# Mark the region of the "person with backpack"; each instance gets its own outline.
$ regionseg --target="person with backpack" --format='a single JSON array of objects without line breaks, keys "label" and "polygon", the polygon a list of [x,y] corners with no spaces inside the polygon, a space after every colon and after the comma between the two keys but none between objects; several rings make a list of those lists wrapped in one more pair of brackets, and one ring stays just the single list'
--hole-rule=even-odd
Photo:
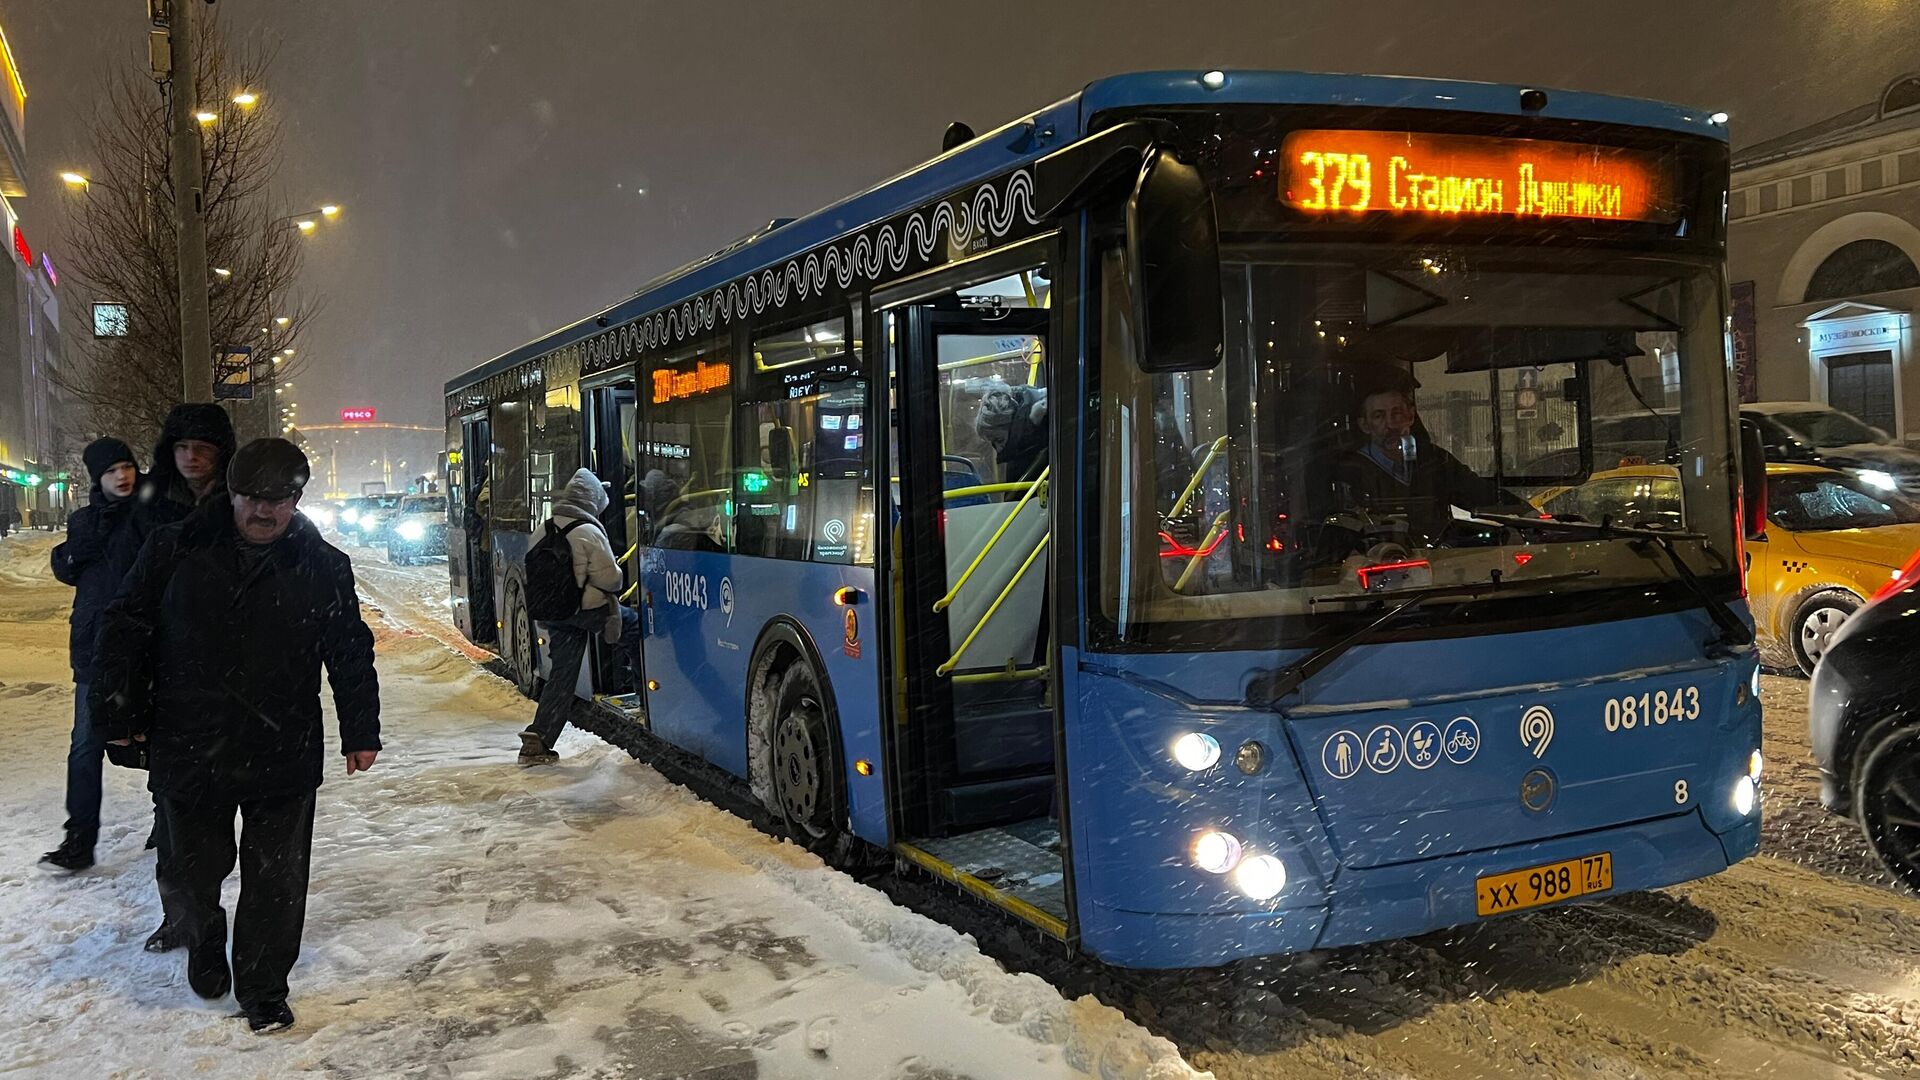
[{"label": "person with backpack", "polygon": [[640,631],[638,612],[618,602],[625,578],[600,517],[610,502],[604,485],[589,469],[578,469],[556,498],[552,515],[544,525],[544,534],[526,556],[528,612],[544,628],[551,666],[531,724],[521,733],[520,765],[537,765],[559,760],[553,748],[564,728],[588,644],[597,632],[609,643],[618,643],[625,654],[636,655]]}]

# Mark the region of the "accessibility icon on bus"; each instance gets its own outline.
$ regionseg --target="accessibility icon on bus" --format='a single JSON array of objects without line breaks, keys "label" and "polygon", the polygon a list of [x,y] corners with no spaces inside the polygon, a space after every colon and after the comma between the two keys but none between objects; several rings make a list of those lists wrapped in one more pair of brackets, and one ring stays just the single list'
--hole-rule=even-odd
[{"label": "accessibility icon on bus", "polygon": [[1323,766],[1331,777],[1342,780],[1352,777],[1361,767],[1362,746],[1359,736],[1352,731],[1340,730],[1329,737],[1323,748]]},{"label": "accessibility icon on bus", "polygon": [[1442,746],[1443,752],[1449,761],[1457,765],[1465,765],[1475,757],[1480,743],[1480,733],[1476,722],[1469,716],[1460,716],[1451,721],[1445,730]]},{"label": "accessibility icon on bus", "polygon": [[1407,728],[1405,756],[1408,764],[1416,769],[1428,769],[1439,761],[1442,755],[1442,733],[1439,727],[1431,721],[1421,720]]},{"label": "accessibility icon on bus", "polygon": [[1368,736],[1366,744],[1366,764],[1369,769],[1380,774],[1389,773],[1400,764],[1404,750],[1404,739],[1400,731],[1392,725],[1384,724],[1375,728]]}]

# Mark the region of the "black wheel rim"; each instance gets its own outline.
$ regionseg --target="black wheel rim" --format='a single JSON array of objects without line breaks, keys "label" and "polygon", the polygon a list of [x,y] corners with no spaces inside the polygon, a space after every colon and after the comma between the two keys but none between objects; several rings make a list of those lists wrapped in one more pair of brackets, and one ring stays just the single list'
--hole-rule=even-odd
[{"label": "black wheel rim", "polygon": [[1911,882],[1920,877],[1920,751],[1908,751],[1890,764],[1872,795],[1875,810],[1871,840],[1890,866]]},{"label": "black wheel rim", "polygon": [[534,677],[535,666],[532,637],[528,630],[524,616],[524,607],[517,593],[510,607],[509,631],[514,637],[513,650],[516,668],[524,682],[530,685]]}]

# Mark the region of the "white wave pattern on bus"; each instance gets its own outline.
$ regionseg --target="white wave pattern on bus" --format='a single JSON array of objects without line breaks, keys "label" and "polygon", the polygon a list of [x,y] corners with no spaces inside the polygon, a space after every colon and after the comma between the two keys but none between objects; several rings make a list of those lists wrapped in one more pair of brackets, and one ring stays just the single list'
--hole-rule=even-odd
[{"label": "white wave pattern on bus", "polygon": [[943,201],[929,212],[915,212],[897,227],[890,222],[855,236],[851,241],[834,243],[714,290],[710,294],[621,325],[560,351],[575,350],[588,370],[624,361],[638,350],[672,344],[695,332],[714,329],[718,323],[784,306],[793,295],[804,299],[835,286],[844,291],[859,281],[875,281],[888,272],[900,273],[914,257],[930,261],[943,246],[949,256],[970,253],[976,245],[1004,238],[1017,224],[1040,225],[1033,209],[1033,179],[1026,169],[1007,176],[1003,186],[990,182],[979,187],[969,199]]}]

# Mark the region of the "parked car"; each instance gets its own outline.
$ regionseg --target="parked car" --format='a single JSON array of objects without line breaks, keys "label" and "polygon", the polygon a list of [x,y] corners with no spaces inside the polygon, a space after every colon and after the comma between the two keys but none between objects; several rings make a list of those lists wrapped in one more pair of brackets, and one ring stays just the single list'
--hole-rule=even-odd
[{"label": "parked car", "polygon": [[[1759,644],[1769,665],[1794,668],[1811,675],[1842,624],[1898,572],[1920,546],[1920,508],[1895,494],[1880,491],[1849,474],[1817,466],[1768,464],[1768,527],[1759,539],[1748,541],[1747,590]],[[1678,529],[1683,527],[1682,488],[1673,466],[1645,465],[1598,472],[1581,485],[1548,489],[1536,497],[1535,505],[1547,513],[1593,521],[1609,518],[1621,526]]]},{"label": "parked car", "polygon": [[1835,813],[1856,818],[1870,846],[1887,868],[1910,888],[1920,888],[1920,714],[1920,672],[1912,661],[1920,652],[1920,552],[1835,634],[1813,675],[1809,696],[1809,730],[1814,757],[1821,773],[1822,803]]},{"label": "parked car", "polygon": [[410,565],[424,557],[445,556],[447,552],[446,544],[448,503],[444,495],[414,495],[403,498],[385,529],[388,558],[393,565]]},{"label": "parked car", "polygon": [[1895,443],[1886,433],[1846,413],[1817,402],[1767,402],[1741,405],[1741,416],[1758,425],[1767,462],[1819,465],[1848,472],[1873,489],[1920,500],[1920,452]]}]

